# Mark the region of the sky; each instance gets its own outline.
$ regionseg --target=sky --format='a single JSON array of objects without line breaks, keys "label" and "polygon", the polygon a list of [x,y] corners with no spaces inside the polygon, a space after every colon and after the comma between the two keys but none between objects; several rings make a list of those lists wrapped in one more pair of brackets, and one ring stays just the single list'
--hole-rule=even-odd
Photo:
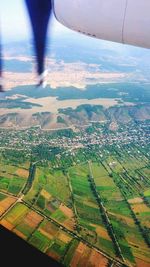
[{"label": "sky", "polygon": [[[0,6],[0,17],[1,31],[2,39],[4,43],[9,41],[25,39],[31,35],[29,20],[27,14],[26,7],[24,1],[25,0],[0,0],[1,1]],[[65,28],[58,23],[53,19],[52,18],[53,31],[57,32],[61,32],[66,30]]]},{"label": "sky", "polygon": [[[0,38],[2,39],[2,43],[8,43],[14,41],[18,41],[22,40],[31,39],[31,30],[26,8],[25,4],[25,0],[0,0]],[[109,49],[117,51],[118,54],[125,54],[130,52],[130,54],[134,53],[138,53],[140,56],[140,53],[145,53],[149,56],[149,50],[134,47],[105,41],[94,39],[92,38],[91,42],[93,47],[98,45],[99,46],[106,48],[104,49]],[[78,33],[73,32],[70,30],[66,28],[59,23],[53,18],[51,21],[50,33],[53,34],[58,34],[64,36],[65,34],[69,34],[69,38],[70,38],[70,34],[75,35],[73,39],[77,38],[78,40],[80,39],[81,41],[86,43],[89,39],[91,37],[87,37]]]}]

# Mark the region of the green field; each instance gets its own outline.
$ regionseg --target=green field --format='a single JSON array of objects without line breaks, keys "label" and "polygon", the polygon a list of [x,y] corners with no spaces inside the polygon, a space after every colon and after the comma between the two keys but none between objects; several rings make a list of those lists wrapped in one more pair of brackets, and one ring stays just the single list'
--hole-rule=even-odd
[{"label": "green field", "polygon": [[[0,182],[0,200],[2,204],[2,210],[4,210],[6,196],[9,197],[15,196],[16,204],[0,219],[0,223],[49,256],[69,267],[75,259],[73,256],[78,255],[80,246],[84,248],[86,252],[81,261],[91,257],[85,255],[92,247],[122,261],[129,266],[139,266],[138,260],[144,264],[150,264],[149,250],[150,234],[150,201],[150,174],[149,159],[144,151],[132,146],[127,145],[119,148],[114,148],[106,147],[97,153],[94,159],[95,152],[90,151],[89,154],[85,155],[85,150],[79,149],[70,161],[75,163],[70,166],[64,165],[65,158],[61,161],[63,166],[52,167],[48,160],[44,167],[42,162],[35,163],[35,172],[33,176],[29,175],[31,167],[28,162],[24,162],[21,166],[12,163],[2,164],[6,161],[1,157]],[[118,253],[116,249],[116,244],[110,231],[110,226],[118,243],[122,257]]]},{"label": "green field", "polygon": [[8,164],[4,165],[3,162],[0,162],[0,190],[10,193],[14,195],[18,195],[19,193],[22,189],[25,184],[28,177],[28,170],[23,167],[24,166],[19,166]]},{"label": "green field", "polygon": [[[104,249],[104,251],[110,251],[110,247],[112,256],[114,254],[114,250],[112,242],[108,235],[107,230],[104,223],[99,209],[98,204],[91,189],[90,184],[88,180],[89,169],[88,164],[83,164],[69,169],[69,176],[72,186],[74,203],[77,214],[77,219],[79,224],[79,228],[78,230],[81,235],[88,241],[98,247],[102,249]],[[102,232],[97,234],[96,230],[98,226],[104,227]],[[102,235],[107,236],[108,240],[104,240],[106,239],[102,237],[104,236]],[[107,242],[102,242],[105,241]]]},{"label": "green field", "polygon": [[[30,202],[38,196],[39,197],[41,190],[44,189],[49,195],[66,204],[69,203],[69,196],[70,198],[69,190],[66,176],[61,172],[63,171],[56,170],[58,171],[53,171],[49,168],[38,168],[37,166],[34,182],[32,188],[26,196],[25,199]],[[42,201],[41,199],[40,203]]]}]

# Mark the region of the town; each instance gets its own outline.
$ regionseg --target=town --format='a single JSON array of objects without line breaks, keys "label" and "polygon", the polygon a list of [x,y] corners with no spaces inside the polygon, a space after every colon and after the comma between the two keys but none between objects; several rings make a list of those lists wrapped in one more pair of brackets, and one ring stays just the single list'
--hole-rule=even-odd
[{"label": "town", "polygon": [[114,131],[109,130],[107,125],[94,122],[89,126],[79,127],[74,132],[71,128],[69,129],[65,129],[54,131],[43,131],[37,127],[33,127],[29,129],[22,130],[4,129],[0,129],[0,149],[19,149],[23,150],[30,151],[32,147],[42,144],[52,147],[57,147],[71,150],[88,147],[92,145],[96,145],[100,147],[107,145],[117,145],[130,144],[134,143],[140,146],[150,144],[150,122],[133,122],[126,125],[121,125],[118,130]]}]

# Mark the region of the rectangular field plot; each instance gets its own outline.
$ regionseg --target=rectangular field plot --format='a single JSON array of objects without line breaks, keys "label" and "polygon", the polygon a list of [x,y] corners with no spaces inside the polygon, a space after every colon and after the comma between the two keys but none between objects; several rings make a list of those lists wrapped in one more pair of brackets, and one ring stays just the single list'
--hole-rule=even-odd
[{"label": "rectangular field plot", "polygon": [[66,266],[76,267],[77,266],[81,267],[84,266],[90,267],[91,266],[97,267],[101,266],[103,267],[107,267],[108,261],[107,259],[97,252],[91,249],[81,242],[78,244],[74,242],[70,248],[70,249],[75,247],[76,248],[71,260],[68,256],[72,254],[68,252],[68,255],[66,255],[65,260]]},{"label": "rectangular field plot", "polygon": [[[150,239],[150,207],[144,203],[142,199],[138,198],[135,199],[132,199],[128,200],[130,204],[133,211],[140,222],[142,227],[146,227],[147,229],[147,236],[148,234]],[[149,232],[148,230],[149,228]]]},{"label": "rectangular field plot", "polygon": [[69,202],[70,194],[68,186],[67,179],[63,174],[62,171],[52,171],[52,170],[48,168],[44,168],[40,167],[41,168],[36,168],[36,172],[32,188],[26,196],[25,199],[30,202],[38,195],[39,195],[39,191],[44,190],[40,193],[42,193],[43,198],[47,199],[47,200],[51,198],[51,196],[54,198],[58,199],[59,201],[67,204]]},{"label": "rectangular field plot", "polygon": [[0,222],[0,224],[1,224],[7,228],[11,230],[15,228],[16,225],[18,225],[27,213],[30,210],[27,207],[19,203],[17,203],[5,216]]},{"label": "rectangular field plot", "polygon": [[33,211],[32,211],[22,204],[16,204],[0,222],[2,225],[11,230],[19,236],[25,239],[29,238],[29,237],[37,226],[39,225],[42,220],[42,217]]},{"label": "rectangular field plot", "polygon": [[50,218],[50,217],[61,224],[67,228],[71,230],[74,230],[74,226],[75,224],[74,219],[74,215],[72,210],[70,207],[71,200],[70,199],[70,193],[68,185],[67,177],[63,175],[64,174],[60,171],[52,171],[51,169],[47,168],[37,168],[36,171],[35,176],[31,190],[26,194],[24,198],[29,204],[33,204],[35,208],[39,210],[44,214]]},{"label": "rectangular field plot", "polygon": [[61,208],[62,204],[63,205],[65,206],[70,204],[70,193],[68,185],[67,178],[61,171],[52,171],[52,170],[48,168],[44,168],[40,167],[42,168],[36,168],[36,171],[32,187],[28,193],[26,195],[24,199],[30,204],[34,204],[35,207],[40,210],[49,217],[51,217],[51,216],[59,222],[62,223],[67,223],[66,225],[72,229],[74,224],[72,214],[68,216],[68,213],[71,213],[71,208],[70,211],[66,211],[67,207],[66,208],[65,213]]},{"label": "rectangular field plot", "polygon": [[49,238],[42,234],[41,234],[37,229],[29,240],[29,243],[33,245],[35,247],[39,249],[40,251],[45,252],[46,252],[46,251],[52,242]]},{"label": "rectangular field plot", "polygon": [[21,190],[26,182],[29,174],[29,171],[23,167],[19,167],[11,165],[0,165],[0,190],[10,193],[14,195],[18,195],[18,194]]},{"label": "rectangular field plot", "polygon": [[10,197],[4,194],[0,193],[0,216],[6,212],[9,208],[16,200],[14,197]]},{"label": "rectangular field plot", "polygon": [[78,216],[83,220],[88,221],[86,222],[92,223],[96,222],[97,224],[101,224],[101,218],[99,212],[98,206],[90,187],[90,185],[88,181],[89,170],[88,169],[88,164],[84,165],[75,167],[69,169],[69,177],[71,182],[75,204],[77,211]]},{"label": "rectangular field plot", "polygon": [[51,215],[51,218],[55,220],[64,226],[68,229],[74,231],[75,224],[74,215],[72,209],[69,208],[63,204],[61,204],[57,210]]},{"label": "rectangular field plot", "polygon": [[33,211],[29,211],[23,218],[21,222],[17,225],[13,231],[14,232],[17,234],[22,233],[24,235],[24,239],[30,238],[29,237],[38,226],[41,222],[43,220],[42,216],[38,215],[37,213]]},{"label": "rectangular field plot", "polygon": [[127,204],[126,204],[122,195],[119,189],[116,185],[113,180],[108,174],[105,170],[103,166],[101,164],[93,163],[92,166],[92,171],[95,183],[97,190],[100,194],[105,205],[108,209],[109,212],[116,213],[131,217],[130,212],[130,211]]},{"label": "rectangular field plot", "polygon": [[[49,256],[58,261],[64,264],[64,266],[75,266],[76,262],[81,267],[85,264],[90,267],[93,266],[98,267],[100,263],[101,265],[99,266],[106,267],[108,262],[107,259],[97,252],[93,251],[93,250],[77,240],[71,235],[66,231],[62,230],[58,225],[49,221],[27,207],[23,204],[17,203],[5,216],[0,222],[3,226],[15,233],[20,237],[28,241],[32,245]],[[1,202],[7,200],[7,196],[0,195]],[[61,208],[64,209],[64,207]]]},{"label": "rectangular field plot", "polygon": [[56,225],[46,220],[44,220],[39,227],[32,235],[29,240],[29,243],[36,247],[43,252],[44,252],[49,256],[50,256],[56,260],[60,261],[61,260],[62,262],[67,252],[69,246],[72,240],[72,237],[66,232],[62,230]]},{"label": "rectangular field plot", "polygon": [[112,157],[108,157],[106,160],[107,164],[111,170],[117,173],[122,173],[124,171],[123,167],[119,161],[115,157],[111,156]]},{"label": "rectangular field plot", "polygon": [[[76,214],[78,223],[78,230],[79,232],[87,241],[101,249],[105,251],[109,251],[110,253],[110,246],[111,248],[111,254],[114,255],[114,250],[113,246],[112,241],[109,236],[105,225],[102,219],[100,210],[98,204],[94,195],[91,188],[90,183],[88,179],[89,172],[89,168],[88,164],[83,164],[85,165],[79,165],[75,167],[70,168],[69,171],[69,178],[71,182],[74,205],[76,210]],[[104,173],[106,176],[106,173],[104,169]]]}]

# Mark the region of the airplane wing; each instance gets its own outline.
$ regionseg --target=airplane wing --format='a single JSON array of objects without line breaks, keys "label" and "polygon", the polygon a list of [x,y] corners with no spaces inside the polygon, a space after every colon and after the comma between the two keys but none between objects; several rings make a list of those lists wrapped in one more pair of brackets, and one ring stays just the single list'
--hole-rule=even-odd
[{"label": "airplane wing", "polygon": [[150,48],[150,0],[62,0],[54,0],[54,12],[56,17],[58,21],[69,28],[87,35],[106,40],[122,43],[133,45],[141,47]]}]

